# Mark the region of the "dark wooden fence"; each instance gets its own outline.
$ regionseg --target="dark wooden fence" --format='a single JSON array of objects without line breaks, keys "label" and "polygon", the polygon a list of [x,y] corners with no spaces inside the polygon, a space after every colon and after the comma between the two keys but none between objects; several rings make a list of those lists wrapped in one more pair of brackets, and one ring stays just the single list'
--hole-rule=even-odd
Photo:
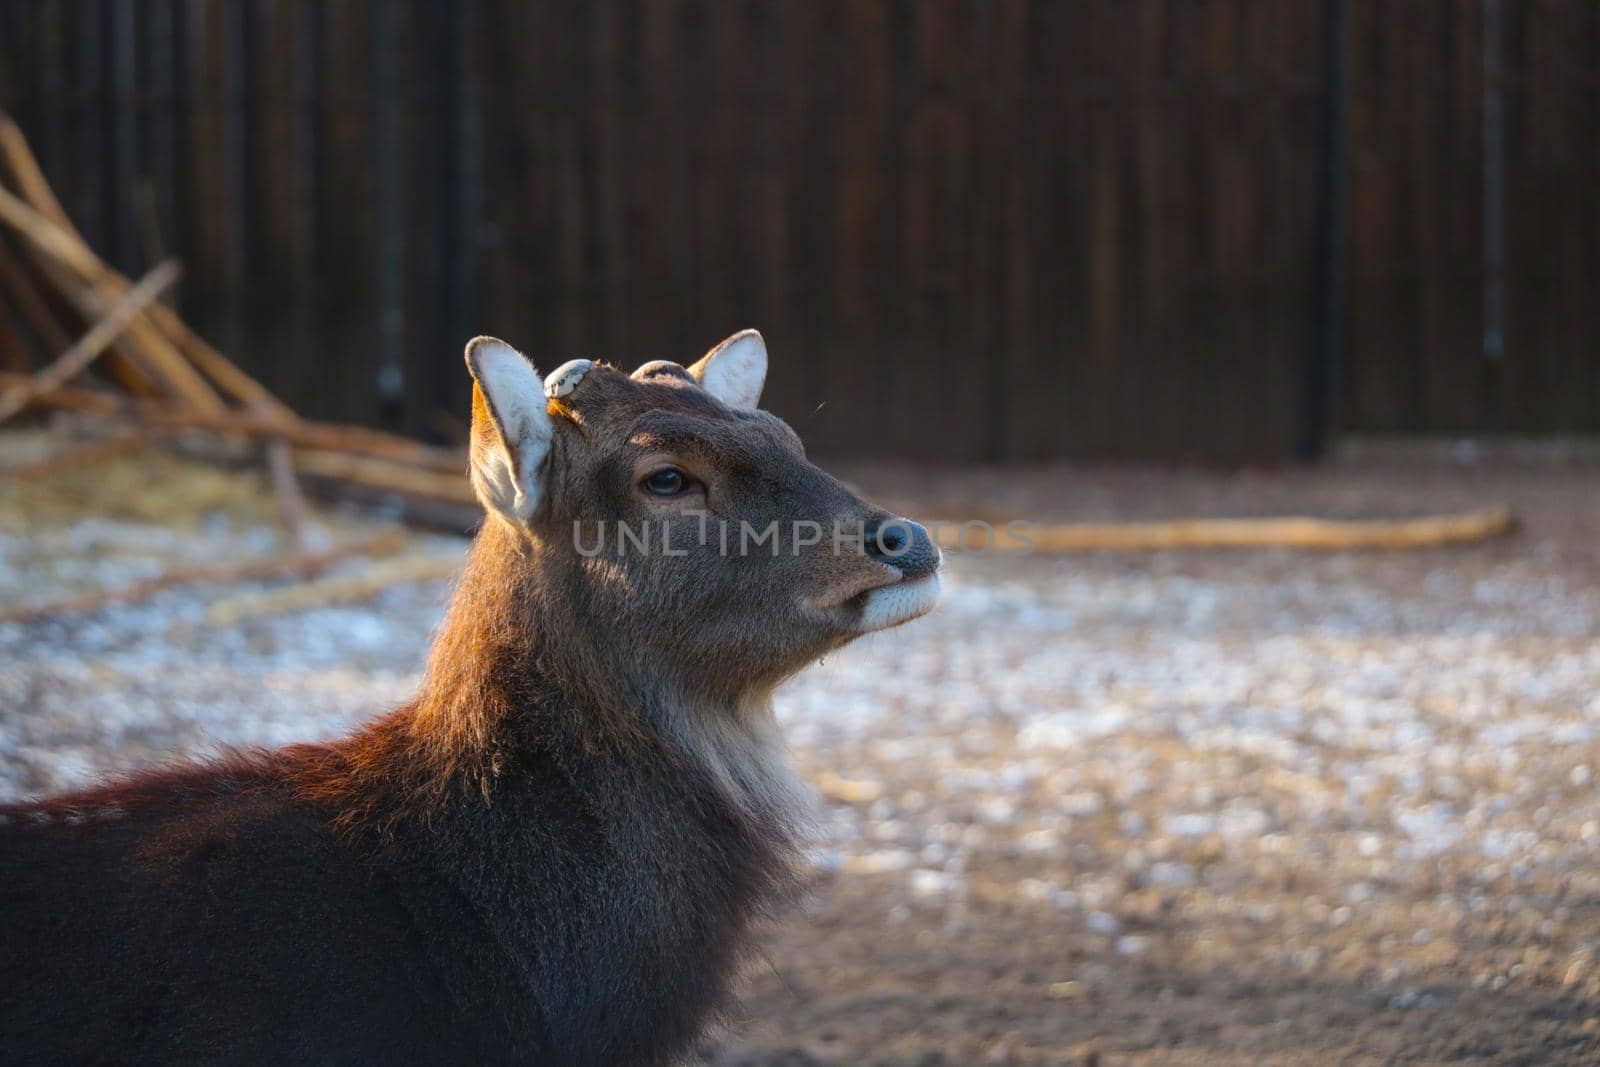
[{"label": "dark wooden fence", "polygon": [[[392,0],[0,0],[0,99],[30,135],[63,199],[93,242],[129,272],[173,251],[189,265],[181,306],[198,326],[303,412],[449,436],[466,410],[460,343],[478,331],[504,335],[548,367],[574,356],[687,359],[739,326],[762,327],[775,356],[768,398],[821,452],[1002,460],[1100,456],[1233,461],[1282,459],[1322,436],[1316,413],[1332,408],[1331,430],[1600,431],[1600,12],[1587,0],[719,0],[448,3]],[[1485,50],[1485,12],[1499,9],[1499,47]]]},{"label": "dark wooden fence", "polygon": [[[1372,0],[1353,5],[1350,190],[1351,291],[1344,421],[1355,428],[1394,431],[1504,431],[1524,433],[1593,433],[1600,430],[1600,159],[1600,5],[1590,0],[1501,0],[1461,2]],[[1485,10],[1499,10],[1498,44],[1485,64]],[[1496,227],[1485,211],[1501,215],[1502,251],[1485,246]],[[1498,151],[1494,126],[1484,121],[1497,105],[1504,111]],[[1494,166],[1503,169],[1503,187],[1492,192]],[[1486,148],[1499,162],[1485,168]]]}]

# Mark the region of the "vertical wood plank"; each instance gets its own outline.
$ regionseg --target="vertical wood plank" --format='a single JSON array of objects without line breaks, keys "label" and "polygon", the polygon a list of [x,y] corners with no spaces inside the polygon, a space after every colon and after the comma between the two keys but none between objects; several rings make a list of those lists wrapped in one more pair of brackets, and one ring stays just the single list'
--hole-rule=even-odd
[{"label": "vertical wood plank", "polygon": [[109,187],[106,204],[110,222],[105,249],[111,263],[126,273],[137,274],[141,271],[137,233],[140,191],[137,133],[140,119],[139,90],[136,61],[137,41],[134,0],[113,0],[106,8],[110,50],[109,63],[109,91],[106,96],[104,124],[109,136]]}]

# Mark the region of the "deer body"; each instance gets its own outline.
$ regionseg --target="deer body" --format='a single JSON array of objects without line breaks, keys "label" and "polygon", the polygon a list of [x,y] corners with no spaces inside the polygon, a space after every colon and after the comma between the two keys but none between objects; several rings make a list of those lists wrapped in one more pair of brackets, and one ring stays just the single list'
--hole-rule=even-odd
[{"label": "deer body", "polygon": [[[787,429],[752,407],[760,385],[738,359],[766,361],[758,338],[739,334],[691,369],[651,364],[634,375],[569,363],[532,395],[525,360],[497,342],[478,342],[472,477],[491,515],[478,537],[416,700],[342,740],[172,768],[70,795],[0,809],[0,1060],[33,1063],[207,1062],[661,1064],[680,1061],[718,1010],[758,920],[778,910],[793,891],[805,820],[803,792],[788,774],[770,711],[771,687],[822,652],[931,607],[938,555],[912,525],[906,563],[861,551],[730,558],[690,534],[705,516],[843,515],[875,523],[877,514],[800,457]],[[670,525],[689,553],[577,553],[562,524],[605,516]]]}]

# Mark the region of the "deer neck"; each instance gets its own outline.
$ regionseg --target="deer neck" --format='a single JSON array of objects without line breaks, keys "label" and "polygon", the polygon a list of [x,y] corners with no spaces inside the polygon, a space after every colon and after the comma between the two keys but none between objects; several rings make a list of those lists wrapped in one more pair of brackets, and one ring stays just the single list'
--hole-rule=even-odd
[{"label": "deer neck", "polygon": [[670,665],[638,659],[610,628],[587,616],[558,567],[521,533],[491,519],[475,541],[453,601],[430,656],[422,691],[410,714],[408,749],[430,760],[435,777],[470,777],[487,793],[499,768],[520,749],[535,748],[559,754],[564,763],[589,757],[624,760],[665,751],[690,762],[747,814],[765,820],[803,821],[806,793],[789,772],[780,733],[772,714],[770,686],[710,693],[673,674]]}]

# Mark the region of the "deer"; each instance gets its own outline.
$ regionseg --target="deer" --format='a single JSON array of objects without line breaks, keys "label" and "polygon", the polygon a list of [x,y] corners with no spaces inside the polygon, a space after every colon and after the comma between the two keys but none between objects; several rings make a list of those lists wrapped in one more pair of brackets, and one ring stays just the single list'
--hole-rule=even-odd
[{"label": "deer", "polygon": [[923,526],[875,507],[810,461],[793,429],[758,405],[769,362],[761,334],[747,329],[688,366],[657,359],[628,374],[605,361],[570,360],[544,378],[506,342],[479,336],[465,350],[473,387],[468,474],[485,511],[413,699],[337,740],[174,763],[67,794],[0,806],[0,1061],[23,1063],[515,1063],[566,1066],[679,1064],[727,1014],[732,989],[756,942],[805,885],[811,798],[789,761],[773,709],[774,689],[828,651],[930,612],[939,598],[941,555]]}]

